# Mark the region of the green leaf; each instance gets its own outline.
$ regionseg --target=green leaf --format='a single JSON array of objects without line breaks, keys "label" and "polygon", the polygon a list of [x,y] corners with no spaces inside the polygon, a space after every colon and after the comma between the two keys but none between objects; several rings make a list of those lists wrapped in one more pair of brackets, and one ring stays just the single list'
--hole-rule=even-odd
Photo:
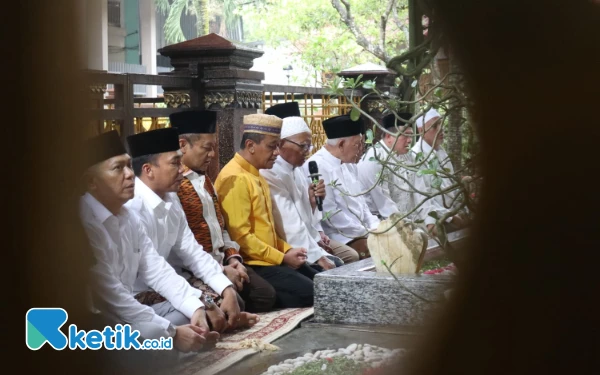
[{"label": "green leaf", "polygon": [[372,161],[376,161],[375,157],[371,157],[367,160]]},{"label": "green leaf", "polygon": [[363,82],[362,88],[369,90],[374,88],[375,86],[375,85],[374,81],[370,80]]},{"label": "green leaf", "polygon": [[424,223],[424,220],[422,219],[418,219],[414,221],[417,225],[418,224]]},{"label": "green leaf", "polygon": [[438,176],[435,176],[433,179],[431,184],[434,189],[440,189],[442,183],[442,179]]},{"label": "green leaf", "polygon": [[370,129],[369,128],[366,132],[366,143],[370,143],[369,144],[373,142],[373,131]]},{"label": "green leaf", "polygon": [[432,217],[437,220],[439,219],[438,213],[434,211],[430,211],[428,214],[428,216]]},{"label": "green leaf", "polygon": [[411,87],[414,88],[417,86],[418,81],[416,80],[415,80],[411,83]]},{"label": "green leaf", "polygon": [[353,107],[350,114],[350,117],[352,121],[358,121],[358,120],[360,116],[360,112],[357,107]]}]

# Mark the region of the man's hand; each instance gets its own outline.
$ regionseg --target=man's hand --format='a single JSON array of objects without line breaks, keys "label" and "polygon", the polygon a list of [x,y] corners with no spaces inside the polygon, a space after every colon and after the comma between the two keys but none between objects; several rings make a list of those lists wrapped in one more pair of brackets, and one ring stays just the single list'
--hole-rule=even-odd
[{"label": "man's hand", "polygon": [[249,283],[250,282],[246,267],[245,267],[237,258],[233,257],[229,259],[228,264],[230,266],[237,270],[239,272],[243,282],[245,283]]},{"label": "man's hand", "polygon": [[226,265],[228,266],[224,266],[224,273],[227,277],[233,284],[235,288],[237,291],[241,291],[243,288],[243,281],[241,273],[235,268],[230,265]]},{"label": "man's hand", "polygon": [[206,313],[204,308],[198,308],[194,313],[190,321],[190,324],[201,329],[200,334],[204,335],[209,333],[210,331],[209,326],[207,320]]},{"label": "man's hand", "polygon": [[288,266],[294,269],[298,269],[306,262],[307,258],[307,250],[303,248],[291,248],[284,256],[283,263]]},{"label": "man's hand", "polygon": [[328,253],[332,255],[333,255],[333,250],[332,248],[321,241],[319,241],[318,244],[320,247]]},{"label": "man's hand", "polygon": [[459,214],[452,216],[451,223],[454,225],[459,228],[464,228],[466,225],[466,221],[464,217],[460,214]]},{"label": "man's hand", "polygon": [[310,184],[308,189],[309,197],[312,209],[314,211],[316,207],[316,197],[320,197],[324,199],[326,195],[326,191],[325,187],[324,180],[320,179],[318,185]]},{"label": "man's hand", "polygon": [[225,315],[227,322],[228,327],[234,328],[237,324],[240,314],[240,309],[237,298],[237,294],[233,288],[229,287],[223,291],[223,299],[221,303],[221,310]]},{"label": "man's hand", "polygon": [[[207,340],[204,336],[203,330],[201,328],[191,324],[180,326],[176,326],[176,332],[173,338],[174,343],[174,347],[179,351],[185,353],[192,351],[196,352],[201,350]],[[216,338],[213,340],[216,341]]]},{"label": "man's hand", "polygon": [[330,238],[322,231],[319,232],[321,240],[324,244],[329,246],[330,244]]},{"label": "man's hand", "polygon": [[206,311],[207,320],[213,330],[220,333],[224,332],[227,328],[227,322],[225,314],[220,308],[215,305],[213,308]]},{"label": "man's hand", "polygon": [[336,268],[335,263],[331,261],[331,260],[324,256],[317,261],[317,264],[323,268],[325,270],[329,270],[335,268]]}]

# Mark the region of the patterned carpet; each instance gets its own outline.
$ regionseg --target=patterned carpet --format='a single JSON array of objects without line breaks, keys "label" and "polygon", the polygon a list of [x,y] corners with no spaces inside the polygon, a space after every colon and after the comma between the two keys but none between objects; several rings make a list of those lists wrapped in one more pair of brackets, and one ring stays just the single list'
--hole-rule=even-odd
[{"label": "patterned carpet", "polygon": [[248,340],[259,340],[263,343],[270,343],[288,333],[296,327],[301,322],[314,314],[314,308],[297,308],[295,309],[286,309],[268,313],[260,314],[260,322],[250,329],[223,335],[222,336],[217,348],[205,353],[198,354],[184,360],[177,372],[178,375],[212,375],[224,370],[246,357],[259,351],[260,350],[254,348],[248,349],[230,349],[220,348],[219,346],[231,347],[242,342],[248,342]]}]

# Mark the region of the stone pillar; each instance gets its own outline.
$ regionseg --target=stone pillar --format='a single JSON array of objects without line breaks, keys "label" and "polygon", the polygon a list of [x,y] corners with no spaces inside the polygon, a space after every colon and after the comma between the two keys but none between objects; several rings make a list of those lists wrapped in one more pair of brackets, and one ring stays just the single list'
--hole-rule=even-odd
[{"label": "stone pillar", "polygon": [[[156,41],[156,7],[154,1],[143,1],[145,0],[139,2],[140,24],[140,38],[141,60],[141,64],[146,67],[146,74],[156,75],[157,71],[156,50],[157,52]],[[157,97],[157,86],[147,85],[147,97]]]},{"label": "stone pillar", "polygon": [[108,71],[108,18],[107,1],[87,0],[85,5],[86,19],[87,53],[87,69]]},{"label": "stone pillar", "polygon": [[[394,81],[397,74],[396,72],[383,66],[372,63],[367,63],[341,71],[338,75],[343,78],[352,78],[356,79],[359,75],[363,76],[361,80],[362,82],[371,80],[375,80],[377,90],[382,93],[388,93],[387,97],[393,97],[398,95],[398,90],[394,85]],[[380,99],[376,95],[372,95],[361,102],[361,109],[367,113],[381,124],[381,120],[386,114],[383,113],[386,108]],[[363,93],[366,94],[371,91],[363,89]],[[372,123],[368,122],[367,127],[372,128]],[[375,139],[379,139],[380,135],[375,133]]]},{"label": "stone pillar", "polygon": [[190,91],[164,87],[165,102],[171,108],[184,107],[218,111],[217,122],[218,147],[216,151],[218,163],[213,163],[209,170],[209,177],[214,178],[218,172],[234,155],[239,150],[243,129],[242,116],[256,112],[261,107],[262,99],[264,73],[249,70],[253,65],[253,60],[261,56],[264,52],[235,44],[220,36],[213,33],[208,35],[162,48],[158,52],[170,58],[174,71],[163,74],[196,78]]}]

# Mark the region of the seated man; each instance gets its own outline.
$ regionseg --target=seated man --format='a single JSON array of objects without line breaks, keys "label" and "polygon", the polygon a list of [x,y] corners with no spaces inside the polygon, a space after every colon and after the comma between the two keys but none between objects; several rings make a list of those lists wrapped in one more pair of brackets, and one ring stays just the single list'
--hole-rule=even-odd
[{"label": "seated man", "polygon": [[225,273],[245,302],[246,311],[253,312],[266,312],[271,310],[275,302],[275,291],[271,285],[263,279],[251,268],[245,268],[242,262],[242,258],[239,254],[239,246],[236,242],[232,241],[228,232],[225,228],[224,220],[212,182],[206,172],[215,153],[216,139],[215,135],[216,127],[216,111],[185,111],[170,115],[171,126],[175,127],[179,134],[179,142],[185,171],[178,194],[181,204],[185,212],[188,224],[198,242],[220,264],[225,264]]},{"label": "seated man", "polygon": [[[352,168],[348,168],[344,165],[355,163],[362,146],[362,120],[352,121],[348,115],[344,115],[331,118],[323,122],[323,127],[328,139],[326,144],[308,160],[316,162],[326,184],[327,197],[323,202],[323,210],[326,218],[322,223],[325,233],[334,240],[346,244],[357,251],[361,259],[369,257],[369,253],[366,238],[369,230],[375,230],[380,222],[377,217],[371,214],[363,196],[360,195],[361,191],[360,185]],[[309,174],[307,162],[304,166],[306,176]],[[331,186],[332,182],[336,187]]]},{"label": "seated man", "polygon": [[381,140],[370,148],[358,164],[358,175],[363,191],[370,191],[364,196],[372,213],[386,219],[394,213],[398,213],[403,216],[408,215],[407,219],[412,221],[423,219],[427,225],[435,223],[435,219],[428,215],[424,206],[418,208],[415,201],[414,188],[416,174],[401,165],[414,165],[414,160],[409,153],[413,132],[412,128],[407,124],[412,117],[412,113],[399,113],[397,118],[393,113],[383,117],[382,126],[392,133],[384,133]]},{"label": "seated man", "polygon": [[243,117],[244,131],[239,151],[221,171],[216,180],[215,185],[220,199],[222,211],[232,239],[238,243],[245,262],[273,286],[276,292],[276,307],[307,307],[313,305],[314,293],[312,280],[317,271],[306,264],[307,250],[303,248],[293,248],[277,235],[272,210],[272,202],[268,183],[260,175],[259,170],[272,168],[278,153],[282,120],[275,116],[260,114],[252,114]]},{"label": "seated man", "polygon": [[272,169],[264,169],[259,172],[266,179],[269,185],[273,202],[273,212],[275,220],[277,233],[292,246],[301,247],[308,249],[308,262],[312,265],[316,265],[325,270],[358,260],[358,253],[353,249],[336,241],[331,240],[325,235],[321,226],[322,213],[317,208],[315,197],[325,198],[325,187],[322,179],[317,186],[309,183],[309,178],[302,167],[312,147],[311,142],[312,136],[310,130],[300,114],[298,102],[291,102],[276,105],[267,109],[266,113],[275,115],[283,119],[279,154]]},{"label": "seated man", "polygon": [[[428,210],[437,212],[438,218],[453,210],[460,204],[457,190],[449,193],[439,194],[443,191],[456,183],[451,179],[443,175],[454,175],[454,169],[448,155],[442,146],[444,136],[441,115],[433,108],[415,121],[421,138],[412,148],[412,153],[419,168],[423,170],[430,169],[431,165],[436,166],[441,177],[435,177],[431,174],[417,175],[415,181],[415,190],[434,197],[428,201]],[[456,214],[446,220],[445,224],[447,231],[455,231],[465,226],[466,222],[460,214]],[[415,199],[417,203],[425,201],[429,197],[415,192]],[[434,224],[428,222],[428,227],[435,234]]]},{"label": "seated man", "polygon": [[[139,214],[148,234],[159,254],[167,260],[179,274],[186,275],[193,285],[203,291],[203,301],[207,308],[208,323],[215,331],[222,332],[228,329],[253,325],[259,317],[245,313],[241,313],[237,294],[230,281],[223,273],[222,266],[198,244],[187,223],[185,215],[176,193],[183,178],[178,134],[174,128],[166,128],[141,133],[129,136],[127,140],[132,158],[133,169],[136,176],[135,197],[126,205],[129,209]],[[135,287],[140,301],[160,300],[164,298],[151,290],[142,280],[138,280]]]},{"label": "seated man", "polygon": [[[92,138],[87,145],[89,167],[85,174],[87,192],[81,199],[80,206],[81,218],[97,262],[92,268],[92,287],[95,298],[94,305],[100,308],[113,321],[130,324],[146,339],[156,339],[162,337],[173,337],[175,348],[183,352],[198,351],[207,340],[213,342],[219,337],[217,332],[208,332],[204,308],[199,299],[201,292],[189,286],[157,252],[138,217],[122,205],[134,196],[134,177],[131,167],[131,158],[127,155],[116,130]],[[133,292],[136,277],[165,297],[166,301],[147,306],[137,301]]]}]

